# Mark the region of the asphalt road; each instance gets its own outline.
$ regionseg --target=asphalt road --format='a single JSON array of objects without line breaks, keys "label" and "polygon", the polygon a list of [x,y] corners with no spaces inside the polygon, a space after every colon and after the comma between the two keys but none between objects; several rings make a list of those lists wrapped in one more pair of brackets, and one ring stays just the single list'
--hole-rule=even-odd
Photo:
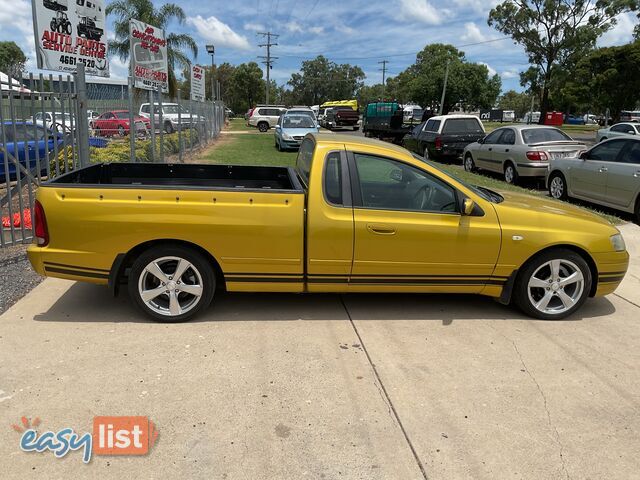
[{"label": "asphalt road", "polygon": [[[622,227],[633,259],[632,267],[617,294],[589,301],[575,317],[557,322],[534,321],[490,300],[475,296],[225,294],[199,320],[184,324],[156,324],[140,316],[124,295],[114,300],[105,288],[48,278],[0,317],[0,471],[3,479],[41,478],[338,479],[624,479],[639,478],[640,380],[637,367],[640,362],[640,228],[631,224]],[[19,450],[20,434],[9,428],[23,417],[41,419],[40,432],[71,427],[79,433],[89,432],[95,415],[143,415],[153,419],[161,435],[149,455],[137,457],[96,456],[85,466],[78,451],[58,460],[50,453],[26,453]]]}]

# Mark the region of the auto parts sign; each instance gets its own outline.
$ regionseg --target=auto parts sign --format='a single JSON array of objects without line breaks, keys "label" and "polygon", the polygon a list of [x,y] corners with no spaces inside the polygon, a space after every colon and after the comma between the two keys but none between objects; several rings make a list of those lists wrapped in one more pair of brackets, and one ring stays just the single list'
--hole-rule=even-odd
[{"label": "auto parts sign", "polygon": [[130,57],[132,60],[132,74],[135,87],[150,90],[158,90],[160,87],[164,93],[168,93],[167,44],[163,30],[152,26],[137,20],[130,21]]},{"label": "auto parts sign", "polygon": [[84,64],[86,75],[109,77],[109,68],[105,27],[105,15],[104,0],[32,0],[35,41],[37,53],[37,66],[41,69],[71,73],[75,72],[79,63]]}]

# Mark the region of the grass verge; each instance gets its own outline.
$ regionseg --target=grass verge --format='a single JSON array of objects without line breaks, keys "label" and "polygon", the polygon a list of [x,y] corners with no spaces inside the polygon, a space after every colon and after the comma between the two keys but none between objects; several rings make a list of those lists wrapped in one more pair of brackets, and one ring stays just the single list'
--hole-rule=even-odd
[{"label": "grass verge", "polygon": [[233,131],[253,131],[257,132],[257,128],[253,127],[247,126],[247,121],[243,118],[231,118],[229,122],[228,130]]}]

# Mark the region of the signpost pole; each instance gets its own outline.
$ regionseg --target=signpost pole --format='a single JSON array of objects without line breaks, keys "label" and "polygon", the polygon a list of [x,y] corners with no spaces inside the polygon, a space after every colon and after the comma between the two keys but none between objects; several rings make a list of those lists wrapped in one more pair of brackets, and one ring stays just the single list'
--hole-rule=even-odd
[{"label": "signpost pole", "polygon": [[78,62],[75,81],[78,112],[79,117],[77,122],[78,138],[78,153],[80,166],[85,168],[89,163],[89,136],[87,118],[87,93],[84,63]]}]

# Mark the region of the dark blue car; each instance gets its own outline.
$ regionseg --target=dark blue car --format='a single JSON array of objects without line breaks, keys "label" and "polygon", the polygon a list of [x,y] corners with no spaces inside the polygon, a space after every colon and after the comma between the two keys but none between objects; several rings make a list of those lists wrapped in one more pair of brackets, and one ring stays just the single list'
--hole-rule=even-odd
[{"label": "dark blue car", "polygon": [[16,121],[7,121],[0,125],[0,181],[6,181],[7,175],[5,160],[5,153],[8,152],[8,174],[10,180],[16,180],[16,166],[12,158],[17,159],[24,167],[29,169],[32,173],[37,174],[37,158],[39,157],[41,174],[46,172],[48,162],[53,156],[55,143],[60,150],[63,145],[63,134],[55,133],[45,127],[28,122]]}]

